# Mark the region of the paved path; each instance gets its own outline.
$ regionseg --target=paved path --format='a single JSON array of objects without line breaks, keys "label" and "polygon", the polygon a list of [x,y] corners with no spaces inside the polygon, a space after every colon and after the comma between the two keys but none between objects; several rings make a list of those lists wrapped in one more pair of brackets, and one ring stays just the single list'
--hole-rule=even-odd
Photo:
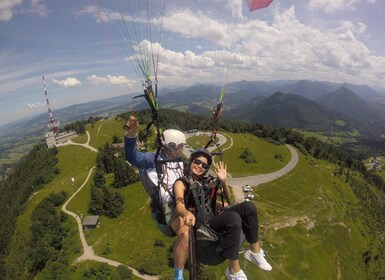
[{"label": "paved path", "polygon": [[298,154],[296,150],[291,146],[286,144],[286,146],[290,151],[292,157],[290,161],[286,166],[279,170],[271,173],[251,176],[238,178],[228,178],[228,184],[232,187],[235,198],[236,201],[240,202],[244,200],[244,195],[242,191],[242,186],[247,184],[251,186],[257,186],[260,184],[269,182],[274,180],[286,174],[294,168],[298,162]]},{"label": "paved path", "polygon": [[59,147],[62,146],[71,145],[75,145],[82,146],[89,149],[94,152],[98,152],[99,151],[95,148],[89,145],[90,137],[90,135],[88,131],[86,131],[86,133],[88,138],[86,143],[76,143],[70,140],[69,140],[64,143],[56,144],[55,146]]}]

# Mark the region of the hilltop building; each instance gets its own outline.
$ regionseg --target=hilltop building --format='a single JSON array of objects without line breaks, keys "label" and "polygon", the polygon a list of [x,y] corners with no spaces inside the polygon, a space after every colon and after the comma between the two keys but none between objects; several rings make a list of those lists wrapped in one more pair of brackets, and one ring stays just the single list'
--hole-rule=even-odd
[{"label": "hilltop building", "polygon": [[51,147],[55,146],[56,142],[54,133],[51,131],[50,131],[46,133],[45,136],[46,143],[48,148],[53,148]]},{"label": "hilltop building", "polygon": [[45,134],[45,140],[48,148],[55,146],[58,144],[64,143],[72,139],[73,138],[78,136],[76,132],[73,131],[60,133],[55,135],[55,133],[51,131],[50,131]]}]

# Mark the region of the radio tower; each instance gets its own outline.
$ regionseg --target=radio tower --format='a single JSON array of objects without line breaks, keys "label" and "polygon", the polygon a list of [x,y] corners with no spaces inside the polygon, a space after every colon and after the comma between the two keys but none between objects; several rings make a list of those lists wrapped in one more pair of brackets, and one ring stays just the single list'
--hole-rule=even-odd
[{"label": "radio tower", "polygon": [[59,121],[55,120],[52,113],[52,110],[51,110],[48,98],[48,95],[46,87],[45,80],[44,76],[42,76],[43,84],[45,95],[47,105],[49,116],[48,128],[52,131],[54,135],[57,135],[59,128]]}]

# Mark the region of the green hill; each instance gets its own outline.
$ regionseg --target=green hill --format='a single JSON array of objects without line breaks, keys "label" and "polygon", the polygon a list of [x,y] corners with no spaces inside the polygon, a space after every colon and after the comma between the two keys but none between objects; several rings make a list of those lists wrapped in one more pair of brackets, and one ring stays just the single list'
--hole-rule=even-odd
[{"label": "green hill", "polygon": [[275,94],[261,101],[259,99],[251,100],[247,105],[230,110],[224,114],[224,117],[228,117],[232,119],[245,120],[251,123],[260,123],[276,127],[293,128],[297,128],[310,131],[322,132],[326,134],[332,135],[336,133],[342,133],[349,136],[356,131],[368,138],[375,138],[380,134],[370,127],[361,122],[341,113],[337,111],[323,106],[307,98],[294,94],[284,94],[280,92],[276,92]]},{"label": "green hill", "polygon": [[[384,276],[383,226],[378,221],[383,217],[384,195],[362,178],[361,174],[333,163],[316,159],[309,155],[301,154],[299,164],[289,174],[270,183],[254,188],[255,202],[259,211],[260,233],[263,249],[267,251],[267,258],[273,266],[273,272],[263,272],[241,257],[241,264],[250,279],[379,279]],[[168,280],[172,272],[170,249],[174,239],[163,236],[157,229],[151,218],[147,197],[140,183],[138,182],[123,188],[114,190],[122,194],[125,200],[123,213],[114,220],[101,216],[99,228],[86,231],[87,244],[92,245],[96,254],[131,266],[148,273],[161,274]],[[75,146],[58,147],[57,166],[61,172],[28,200],[23,213],[17,219],[16,229],[12,237],[9,253],[5,260],[8,279],[29,279],[28,264],[28,253],[29,241],[32,212],[40,202],[52,192],[66,191],[69,195],[74,191],[71,186],[71,177],[75,177],[75,188],[79,187],[84,181],[89,171],[96,163],[96,153],[83,147]],[[54,260],[49,261],[36,276],[36,279],[108,279],[115,269],[102,264],[90,261],[74,264],[75,259],[83,254],[74,218],[66,216],[62,218],[62,225],[66,234],[62,241],[62,248]],[[277,145],[250,134],[229,134],[234,140],[233,146],[225,151],[225,159],[229,166],[229,173],[238,173],[239,155],[243,146],[250,146],[252,151],[261,162],[245,173],[254,174],[270,172],[281,168],[289,159],[282,145]],[[91,134],[90,144],[96,147],[103,146],[106,141],[111,142],[113,134],[123,137],[121,122],[114,120],[104,120],[86,128]],[[81,191],[70,203],[67,208],[81,216],[86,214],[90,197],[91,179]],[[214,267],[206,268],[218,279],[225,279],[224,274],[226,263]],[[113,181],[113,174],[107,174],[107,185]],[[283,160],[273,160],[278,152],[283,155]],[[80,142],[85,141],[82,135]],[[60,213],[60,206],[56,211]]]},{"label": "green hill", "polygon": [[341,87],[336,91],[318,98],[315,101],[321,104],[326,107],[330,108],[343,114],[353,119],[358,120],[370,127],[378,129],[380,131],[384,131],[384,125],[385,115],[382,110],[381,110],[360,98],[357,94],[345,87]]}]

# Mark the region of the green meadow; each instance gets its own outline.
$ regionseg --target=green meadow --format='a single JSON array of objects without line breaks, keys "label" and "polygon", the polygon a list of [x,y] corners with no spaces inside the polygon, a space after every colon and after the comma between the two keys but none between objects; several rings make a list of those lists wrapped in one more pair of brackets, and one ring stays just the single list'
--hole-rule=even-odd
[{"label": "green meadow", "polygon": [[[366,279],[362,256],[370,239],[362,237],[368,235],[368,229],[363,225],[356,199],[343,177],[333,176],[338,166],[300,154],[298,165],[288,174],[274,181],[254,188],[255,202],[259,211],[260,241],[273,268],[271,272],[262,271],[240,256],[242,267],[250,279]],[[125,198],[124,211],[117,219],[109,219],[101,216],[99,228],[85,231],[87,243],[92,246],[96,254],[122,263],[134,267],[139,270],[145,268],[154,274],[162,275],[162,279],[170,279],[172,272],[170,260],[174,239],[161,234],[151,217],[148,198],[139,181],[124,188],[115,190],[121,193]],[[18,218],[17,233],[12,241],[15,255],[29,236],[29,218],[35,206],[50,193],[64,190],[70,195],[82,185],[90,169],[95,165],[96,153],[83,147],[71,145],[59,147],[58,159],[61,172],[52,182],[32,196],[24,213]],[[233,141],[233,145],[228,141],[224,146],[224,158],[233,177],[273,172],[285,166],[291,159],[289,150],[283,145],[275,145],[257,137],[247,134],[234,134],[230,133],[225,136]],[[73,264],[74,260],[83,253],[76,224],[72,217],[68,217],[66,224],[71,230],[64,243],[71,256],[69,273],[71,279],[84,279],[83,273],[91,268],[101,268],[103,264],[91,261]],[[113,134],[123,138],[122,124],[115,120],[103,120],[87,128],[91,136],[90,145],[97,148],[112,140]],[[83,217],[87,214],[87,209],[90,198],[91,177],[87,184],[68,204],[67,209]],[[225,279],[224,272],[227,262],[207,269],[215,274],[216,279]],[[258,161],[247,165],[239,156],[247,147]],[[207,142],[208,138],[194,137],[189,139],[190,147],[198,147]],[[82,135],[73,141],[84,143],[88,140]],[[72,176],[76,180],[73,188],[71,183]],[[45,279],[39,274],[35,279]],[[111,175],[106,182],[113,182]]]},{"label": "green meadow", "polygon": [[[290,161],[291,157],[290,151],[283,145],[276,145],[249,134],[239,134],[227,133],[232,139],[234,145],[226,149],[224,158],[228,166],[228,171],[234,177],[240,177],[259,174],[270,173],[282,168]],[[257,162],[252,163],[247,163],[239,157],[245,149],[249,149]]]},{"label": "green meadow", "polygon": [[348,133],[336,132],[332,133],[329,135],[327,135],[321,132],[307,131],[299,129],[294,129],[294,130],[298,131],[304,135],[306,137],[312,137],[317,138],[327,143],[339,145],[345,144],[343,143],[355,142],[357,141],[357,137],[360,136],[358,131],[355,129],[351,130],[353,131]]},{"label": "green meadow", "polygon": [[[290,161],[291,157],[290,151],[283,145],[276,145],[249,134],[244,134],[224,133],[223,135],[226,137],[227,141],[224,145],[219,148],[223,153],[223,159],[226,163],[228,167],[228,172],[234,177],[240,177],[273,172],[285,166]],[[198,148],[206,145],[210,138],[209,136],[193,136],[187,140],[188,144],[193,148]],[[244,149],[249,149],[255,159],[255,163],[247,163],[240,157]],[[220,135],[222,132],[218,132]],[[213,151],[219,151],[217,149]]]},{"label": "green meadow", "polygon": [[355,196],[342,178],[332,175],[337,167],[327,162],[312,159],[301,156],[297,167],[288,175],[268,184],[262,185],[255,189],[256,202],[264,229],[263,236],[263,246],[271,260],[274,268],[270,275],[257,270],[255,276],[259,279],[365,279],[365,273],[362,260],[362,254],[368,241],[362,234],[365,228],[360,221],[357,211],[358,205]]}]

